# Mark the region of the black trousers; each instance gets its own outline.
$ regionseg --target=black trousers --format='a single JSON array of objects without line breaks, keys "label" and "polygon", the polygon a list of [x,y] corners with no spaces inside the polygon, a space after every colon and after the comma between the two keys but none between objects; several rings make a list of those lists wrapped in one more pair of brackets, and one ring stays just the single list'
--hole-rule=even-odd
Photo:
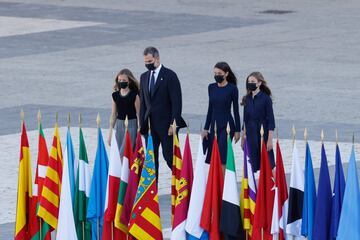
[{"label": "black trousers", "polygon": [[[161,144],[162,149],[162,153],[167,165],[171,171],[172,167],[173,149],[173,135],[169,136],[168,131],[159,133],[159,132],[152,128],[151,133],[153,139],[154,153],[155,161],[156,175],[157,181],[158,183],[159,161],[159,148]],[[145,136],[146,141],[146,145],[147,147],[148,135]],[[178,135],[179,129],[177,129],[177,133]]]}]

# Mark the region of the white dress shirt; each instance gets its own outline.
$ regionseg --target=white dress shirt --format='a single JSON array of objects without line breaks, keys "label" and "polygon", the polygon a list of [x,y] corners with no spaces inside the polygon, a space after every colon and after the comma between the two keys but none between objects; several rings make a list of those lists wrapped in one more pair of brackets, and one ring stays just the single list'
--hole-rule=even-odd
[{"label": "white dress shirt", "polygon": [[157,78],[162,66],[162,64],[160,64],[156,69],[150,72],[149,81],[149,90],[151,86],[150,87],[151,83],[151,75],[154,74],[154,80],[155,78],[154,84],[155,86],[157,79]]}]

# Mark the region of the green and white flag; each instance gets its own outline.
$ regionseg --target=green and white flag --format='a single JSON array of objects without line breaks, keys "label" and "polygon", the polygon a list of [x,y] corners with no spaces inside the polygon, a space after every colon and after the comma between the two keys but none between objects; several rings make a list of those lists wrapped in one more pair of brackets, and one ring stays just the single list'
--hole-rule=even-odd
[{"label": "green and white flag", "polygon": [[91,178],[91,174],[89,165],[85,143],[82,130],[80,127],[79,142],[80,140],[79,147],[79,155],[78,168],[76,176],[75,198],[74,209],[74,216],[77,235],[78,239],[82,239],[91,240],[91,224],[86,221],[87,206],[90,193]]}]

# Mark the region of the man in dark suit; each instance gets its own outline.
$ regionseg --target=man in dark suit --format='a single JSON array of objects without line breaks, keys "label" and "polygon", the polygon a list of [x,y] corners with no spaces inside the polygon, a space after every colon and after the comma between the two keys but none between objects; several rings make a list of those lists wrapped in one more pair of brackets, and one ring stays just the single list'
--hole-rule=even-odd
[{"label": "man in dark suit", "polygon": [[180,82],[175,72],[163,66],[160,62],[160,58],[158,50],[154,47],[146,47],[143,53],[145,65],[148,70],[141,75],[140,80],[140,130],[141,134],[147,136],[149,129],[149,120],[153,140],[156,171],[157,177],[158,175],[159,161],[158,160],[160,143],[163,150],[163,155],[169,168],[172,169],[173,141],[173,129],[171,125],[175,118],[178,129],[187,126],[181,115],[182,109],[182,98]]}]

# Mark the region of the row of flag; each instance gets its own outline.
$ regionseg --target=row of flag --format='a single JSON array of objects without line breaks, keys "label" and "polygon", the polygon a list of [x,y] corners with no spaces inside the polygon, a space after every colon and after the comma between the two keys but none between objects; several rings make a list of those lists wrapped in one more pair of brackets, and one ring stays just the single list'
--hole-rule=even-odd
[{"label": "row of flag", "polygon": [[[237,186],[234,153],[230,137],[228,137],[226,166],[224,172],[220,159],[219,149],[216,136],[214,140],[210,165],[205,163],[206,156],[202,148],[202,140],[200,136],[195,169],[193,173],[189,134],[187,134],[183,155],[181,152],[178,137],[175,133],[173,139],[173,161],[171,185],[171,239],[176,240],[187,239],[191,240],[244,239],[292,239],[292,237],[306,237],[310,239],[360,239],[360,197],[354,147],[351,154],[346,185],[342,167],[339,146],[336,147],[336,158],[334,190],[331,189],[329,172],[324,144],[322,146],[319,182],[316,190],[310,147],[306,144],[305,172],[301,167],[295,140],[293,145],[292,162],[289,191],[287,186],[279,140],[276,145],[276,171],[272,171],[264,142],[261,151],[261,166],[259,179],[255,179],[249,156],[249,149],[245,140],[242,179],[240,193]],[[125,138],[124,156],[121,160],[117,141],[113,132],[109,155],[107,154],[100,127],[98,129],[98,143],[92,177],[91,175],[85,143],[81,127],[79,137],[79,155],[76,157],[69,128],[67,132],[65,151],[62,151],[58,127],[56,123],[52,146],[49,155],[41,125],[39,123],[39,145],[35,179],[32,183],[29,143],[24,122],[22,122],[15,235],[14,239],[51,239],[51,232],[56,230],[56,239],[120,239],[158,240],[163,239],[159,205],[152,138],[149,133],[146,151],[143,146],[140,134],[137,135],[135,149],[132,149],[130,134],[126,131]]]},{"label": "row of flag", "polygon": [[41,123],[39,125],[39,147],[35,181],[32,182],[30,151],[24,120],[22,123],[16,216],[15,232],[14,239],[51,239],[51,233],[56,229],[56,239],[70,240],[75,239],[162,239],[162,233],[160,219],[152,139],[149,134],[146,157],[145,155],[140,134],[137,135],[136,145],[133,153],[130,136],[127,130],[126,135],[124,157],[121,161],[118,145],[114,133],[112,135],[112,141],[109,158],[103,140],[101,128],[98,128],[98,142],[92,177],[91,176],[88,158],[82,128],[80,128],[79,141],[79,154],[76,158],[69,127],[67,133],[65,149],[63,153],[57,123],[56,125],[51,150],[48,152]]}]

